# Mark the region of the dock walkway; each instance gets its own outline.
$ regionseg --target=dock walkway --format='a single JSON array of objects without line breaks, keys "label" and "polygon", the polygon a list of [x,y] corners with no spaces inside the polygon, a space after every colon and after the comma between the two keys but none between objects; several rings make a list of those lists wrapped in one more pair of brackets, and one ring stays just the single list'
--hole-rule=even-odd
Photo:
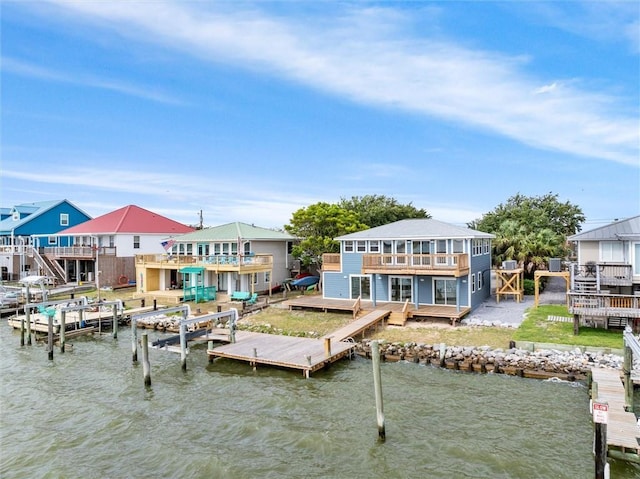
[{"label": "dock walkway", "polygon": [[625,411],[624,398],[625,394],[620,371],[615,369],[592,368],[592,381],[598,384],[597,389],[598,394],[597,401],[608,402],[607,445],[609,450],[613,449],[625,453],[640,455],[640,430],[634,413]]},{"label": "dock walkway", "polygon": [[330,338],[334,341],[343,341],[349,338],[354,338],[358,335],[363,334],[370,328],[375,327],[392,313],[390,310],[381,310],[377,309],[369,313],[368,313],[343,327],[338,330],[324,336],[323,338]]}]

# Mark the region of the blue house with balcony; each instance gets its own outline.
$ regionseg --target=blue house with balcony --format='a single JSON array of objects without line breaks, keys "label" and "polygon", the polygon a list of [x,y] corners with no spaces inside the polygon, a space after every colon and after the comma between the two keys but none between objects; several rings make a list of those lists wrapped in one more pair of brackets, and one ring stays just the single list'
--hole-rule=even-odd
[{"label": "blue house with balcony", "polygon": [[403,324],[408,318],[444,317],[454,323],[485,301],[491,295],[491,241],[494,235],[430,219],[408,219],[335,238],[340,242],[340,254],[324,254],[322,268],[323,298],[368,302],[375,308],[384,303],[386,307],[394,306],[395,313],[389,317],[389,324]]},{"label": "blue house with balcony", "polygon": [[17,280],[27,275],[36,274],[58,277],[56,266],[39,253],[40,249],[49,246],[67,246],[67,238],[54,236],[60,231],[79,224],[91,219],[89,215],[66,199],[49,201],[19,204],[9,208],[1,208],[0,233],[0,264],[3,280]]}]

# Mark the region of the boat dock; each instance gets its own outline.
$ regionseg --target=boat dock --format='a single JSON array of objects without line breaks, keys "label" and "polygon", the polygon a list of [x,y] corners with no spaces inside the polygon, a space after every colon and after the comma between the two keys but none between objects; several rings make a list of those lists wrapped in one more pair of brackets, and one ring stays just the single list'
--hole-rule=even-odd
[{"label": "boat dock", "polygon": [[236,342],[206,350],[210,360],[216,357],[223,357],[247,362],[253,365],[262,364],[285,368],[301,370],[306,377],[315,372],[342,358],[351,354],[355,346],[353,338],[380,324],[392,313],[388,310],[375,310],[341,328],[318,339],[275,335],[242,331],[236,332]]},{"label": "boat dock", "polygon": [[259,364],[301,370],[307,378],[313,373],[350,354],[355,346],[354,342],[340,341],[332,341],[329,337],[322,340],[318,339],[277,335],[240,331],[236,333],[236,342],[206,350],[210,360],[216,357],[220,357],[249,362],[254,368]]},{"label": "boat dock", "polygon": [[597,397],[593,400],[608,403],[607,442],[608,454],[614,457],[627,456],[621,458],[628,460],[640,461],[640,429],[635,414],[625,410],[625,393],[620,370],[600,368],[592,368],[592,382],[597,385]]}]

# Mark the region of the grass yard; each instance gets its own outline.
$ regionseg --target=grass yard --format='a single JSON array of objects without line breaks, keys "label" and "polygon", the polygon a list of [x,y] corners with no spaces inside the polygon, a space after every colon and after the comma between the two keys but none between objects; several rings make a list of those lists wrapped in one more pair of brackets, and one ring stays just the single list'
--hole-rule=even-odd
[{"label": "grass yard", "polygon": [[527,317],[515,332],[514,339],[520,341],[528,341],[536,343],[554,343],[581,346],[601,347],[623,349],[623,336],[621,330],[609,330],[581,327],[577,336],[573,334],[573,322],[558,322],[546,320],[549,315],[570,317],[566,306],[554,305],[545,305],[528,311]]}]

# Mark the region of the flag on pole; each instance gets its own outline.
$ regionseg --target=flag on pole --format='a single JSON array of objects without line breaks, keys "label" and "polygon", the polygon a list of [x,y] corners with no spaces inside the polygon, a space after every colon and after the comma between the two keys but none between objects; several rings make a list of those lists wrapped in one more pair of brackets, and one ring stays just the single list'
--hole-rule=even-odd
[{"label": "flag on pole", "polygon": [[170,250],[174,245],[176,243],[175,240],[171,239],[170,240],[162,241],[161,244],[166,251]]}]

